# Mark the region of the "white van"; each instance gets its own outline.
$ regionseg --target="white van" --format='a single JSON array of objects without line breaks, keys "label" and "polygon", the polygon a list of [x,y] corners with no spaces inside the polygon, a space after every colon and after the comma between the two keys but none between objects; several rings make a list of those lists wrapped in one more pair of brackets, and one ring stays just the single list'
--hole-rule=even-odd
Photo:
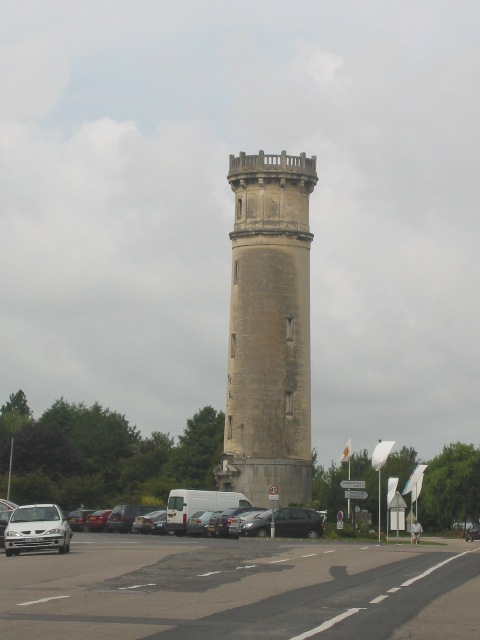
[{"label": "white van", "polygon": [[230,508],[246,506],[253,506],[244,494],[236,492],[191,490],[185,489],[175,489],[170,491],[167,508],[167,520],[166,527],[167,533],[173,532],[177,535],[185,535],[187,520],[197,511],[222,511]]}]

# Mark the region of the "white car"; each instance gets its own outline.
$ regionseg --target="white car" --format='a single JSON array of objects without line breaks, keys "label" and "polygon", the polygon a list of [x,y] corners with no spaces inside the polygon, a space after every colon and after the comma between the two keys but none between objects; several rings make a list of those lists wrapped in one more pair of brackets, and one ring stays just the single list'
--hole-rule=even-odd
[{"label": "white car", "polygon": [[69,552],[72,533],[68,522],[64,520],[60,508],[55,504],[33,504],[18,506],[13,512],[4,533],[5,545],[5,553],[7,557],[18,555],[22,552],[57,550],[61,555]]}]

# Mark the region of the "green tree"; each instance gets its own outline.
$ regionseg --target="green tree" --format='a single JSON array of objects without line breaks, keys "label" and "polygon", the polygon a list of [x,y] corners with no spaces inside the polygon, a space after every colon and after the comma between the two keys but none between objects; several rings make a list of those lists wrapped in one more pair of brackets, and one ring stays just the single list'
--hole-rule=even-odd
[{"label": "green tree", "polygon": [[170,456],[174,446],[174,439],[169,434],[165,434],[158,432],[153,432],[150,437],[142,438],[136,443],[135,450],[132,456],[122,461],[120,476],[120,484],[126,490],[133,490],[140,484],[152,479],[159,478],[162,476],[163,468]]},{"label": "green tree", "polygon": [[8,401],[0,408],[0,449],[7,444],[10,446],[11,441],[22,428],[31,422],[32,418],[32,412],[28,406],[26,397],[23,391],[19,390],[16,394],[11,394]]},{"label": "green tree", "polygon": [[444,446],[442,453],[430,462],[423,483],[422,494],[427,516],[431,518],[434,525],[441,529],[450,528],[454,522],[478,521],[480,514],[480,450],[472,444],[464,444],[457,442]]},{"label": "green tree", "polygon": [[59,503],[59,493],[58,484],[40,471],[35,471],[12,477],[11,500],[18,504],[25,504],[47,502]]},{"label": "green tree", "polygon": [[223,447],[224,421],[224,412],[218,412],[209,405],[200,410],[188,421],[183,435],[179,437],[179,445],[173,449],[164,470],[164,478],[169,479],[172,484],[176,484],[185,488],[198,489],[215,489],[215,482],[213,470],[218,463]]},{"label": "green tree", "polygon": [[[14,439],[12,473],[17,476],[37,472],[54,480],[58,480],[73,473],[78,474],[86,471],[83,460],[76,450],[71,446],[63,431],[55,425],[48,426],[31,422],[23,426]],[[8,463],[10,452],[10,447],[7,442],[0,451],[0,461],[4,469]]]},{"label": "green tree", "polygon": [[118,486],[123,461],[132,457],[136,447],[141,437],[136,427],[132,427],[123,415],[103,408],[100,404],[94,403],[91,407],[87,407],[83,404],[71,404],[62,398],[54,403],[39,419],[38,424],[62,429],[71,446],[78,451],[84,462],[87,474],[102,473],[107,492],[122,491],[122,487]]},{"label": "green tree", "polygon": [[2,415],[9,412],[16,411],[20,415],[30,418],[32,413],[28,405],[26,397],[23,391],[19,390],[18,392],[14,394],[12,393],[9,398],[9,401],[1,407],[0,412]]}]

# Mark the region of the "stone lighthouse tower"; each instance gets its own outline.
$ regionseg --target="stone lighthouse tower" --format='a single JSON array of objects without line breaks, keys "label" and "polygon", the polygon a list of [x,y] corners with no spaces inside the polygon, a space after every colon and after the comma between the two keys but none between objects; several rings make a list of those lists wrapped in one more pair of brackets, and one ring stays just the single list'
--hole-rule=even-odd
[{"label": "stone lighthouse tower", "polygon": [[269,486],[276,485],[280,491],[278,505],[307,502],[311,497],[311,377],[310,354],[310,247],[313,237],[309,229],[309,197],[317,182],[316,157],[291,156],[282,151],[280,155],[269,155],[261,151],[256,155],[230,156],[228,180],[235,195],[235,222],[230,237],[232,241],[232,266],[226,416],[222,465],[215,471],[221,490],[232,490],[244,492],[256,506],[272,507],[268,495]]}]

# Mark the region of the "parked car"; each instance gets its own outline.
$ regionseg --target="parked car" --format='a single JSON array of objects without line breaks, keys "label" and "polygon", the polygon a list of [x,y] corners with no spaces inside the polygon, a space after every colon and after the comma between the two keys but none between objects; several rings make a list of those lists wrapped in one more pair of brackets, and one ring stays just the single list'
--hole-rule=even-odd
[{"label": "parked car", "polygon": [[61,555],[69,552],[72,533],[68,521],[64,520],[60,508],[55,504],[33,504],[20,506],[13,511],[5,531],[5,554],[8,558],[14,555],[18,556],[22,552],[30,552],[52,550],[58,551]]},{"label": "parked car", "polygon": [[239,525],[252,520],[258,515],[262,513],[267,510],[264,508],[260,510],[250,511],[243,514],[240,514],[231,518],[231,522],[229,527],[231,536],[238,537],[237,528],[238,530]]},{"label": "parked car", "polygon": [[[158,510],[144,516],[143,519],[140,532],[143,534],[151,534],[153,531],[154,524],[158,522],[162,522],[166,523],[166,510]],[[166,533],[166,526],[162,532],[158,531],[157,533]]]},{"label": "parked car", "polygon": [[4,499],[0,499],[0,548],[4,548],[4,532],[9,520],[10,516],[13,511],[18,505],[8,500]]},{"label": "parked car", "polygon": [[87,515],[86,525],[89,532],[101,532],[105,531],[108,518],[112,511],[111,509],[102,509]]},{"label": "parked car", "polygon": [[[138,534],[139,533],[150,533],[150,529],[153,523],[152,518],[164,512],[166,510],[156,510],[148,513],[136,516],[132,526],[132,533]],[[145,523],[148,518],[149,523],[145,524]]]},{"label": "parked car", "polygon": [[114,506],[107,522],[106,529],[107,532],[119,532],[124,533],[131,532],[136,517],[150,513],[161,509],[160,505],[143,506],[127,504],[122,504]]},{"label": "parked car", "polygon": [[214,511],[211,516],[208,522],[207,531],[208,529],[208,535],[211,537],[217,537],[217,529],[216,527],[218,520],[222,513],[222,511]]},{"label": "parked car", "polygon": [[[274,513],[275,536],[284,537],[303,537],[315,539],[323,536],[323,517],[314,510],[299,508],[289,507],[285,508],[276,509]],[[240,524],[237,529],[238,536],[248,536],[269,537],[271,534],[272,510],[268,510],[258,515],[251,520]]]},{"label": "parked car", "polygon": [[[201,510],[194,513],[187,521],[186,532],[188,536],[198,536],[207,537],[209,534],[208,527],[210,518],[212,517],[215,512],[213,511],[203,511]],[[219,514],[222,512],[217,512],[215,513]]]},{"label": "parked car", "polygon": [[167,530],[167,510],[163,514],[154,519],[153,524],[150,532],[154,535],[167,535],[168,531]]},{"label": "parked car", "polygon": [[[218,518],[215,525],[216,535],[222,537],[237,536],[236,531],[237,517],[243,514],[254,510],[259,511],[264,511],[266,510],[257,507],[245,506],[243,507],[232,508],[224,510]],[[235,528],[235,533],[231,535],[230,528],[232,524]]]},{"label": "parked car", "polygon": [[87,531],[87,516],[94,513],[96,511],[93,509],[89,510],[83,509],[80,509],[73,511],[68,514],[68,520],[70,527],[72,531]]},{"label": "parked car", "polygon": [[480,524],[475,524],[470,526],[470,528],[466,530],[465,534],[465,538],[467,542],[470,541],[479,540],[480,538]]}]

